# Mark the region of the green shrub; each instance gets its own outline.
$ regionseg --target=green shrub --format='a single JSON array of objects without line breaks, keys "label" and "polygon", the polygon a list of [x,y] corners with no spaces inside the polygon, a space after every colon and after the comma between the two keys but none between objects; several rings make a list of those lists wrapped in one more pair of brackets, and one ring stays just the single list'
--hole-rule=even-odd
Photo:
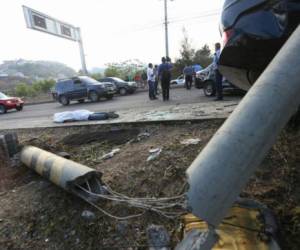
[{"label": "green shrub", "polygon": [[17,96],[24,97],[22,96],[26,97],[29,96],[29,95],[31,91],[28,89],[32,88],[28,85],[24,83],[22,83],[18,84],[15,88],[15,92]]},{"label": "green shrub", "polygon": [[49,80],[44,80],[39,82],[40,86],[42,92],[47,93],[51,90],[50,89],[54,87],[55,83],[55,81],[51,79]]},{"label": "green shrub", "polygon": [[35,82],[31,85],[30,85],[23,83],[19,83],[15,88],[15,93],[17,96],[26,97],[33,97],[39,94],[40,93],[48,93],[53,86],[54,88],[55,82],[55,81],[51,79],[52,80],[43,80]]}]

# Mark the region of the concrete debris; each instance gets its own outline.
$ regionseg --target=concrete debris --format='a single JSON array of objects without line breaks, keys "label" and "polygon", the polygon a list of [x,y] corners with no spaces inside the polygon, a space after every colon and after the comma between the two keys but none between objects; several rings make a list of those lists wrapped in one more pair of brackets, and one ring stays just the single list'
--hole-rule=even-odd
[{"label": "concrete debris", "polygon": [[84,210],[81,215],[81,217],[85,219],[85,220],[92,221],[96,219],[96,215],[92,212],[88,210]]},{"label": "concrete debris", "polygon": [[193,139],[187,139],[180,142],[181,144],[186,145],[195,145],[199,144],[200,141],[201,143],[201,139],[197,138]]},{"label": "concrete debris", "polygon": [[150,133],[146,132],[145,133],[141,133],[137,136],[137,140],[140,141],[149,137],[150,137]]},{"label": "concrete debris", "polygon": [[110,159],[111,158],[121,150],[119,148],[115,148],[117,149],[114,149],[109,153],[106,154],[101,157],[102,160]]},{"label": "concrete debris", "polygon": [[149,156],[147,159],[147,163],[149,161],[155,160],[157,157],[158,159],[158,157],[162,151],[162,149],[160,148],[157,148],[149,150],[150,155]]},{"label": "concrete debris", "polygon": [[150,133],[146,132],[142,133],[141,133],[136,136],[136,138],[132,139],[127,142],[127,144],[139,142],[144,140],[150,137]]},{"label": "concrete debris", "polygon": [[166,229],[162,226],[154,225],[150,225],[147,229],[147,235],[149,247],[149,250],[167,250],[171,249],[170,246],[170,237]]}]

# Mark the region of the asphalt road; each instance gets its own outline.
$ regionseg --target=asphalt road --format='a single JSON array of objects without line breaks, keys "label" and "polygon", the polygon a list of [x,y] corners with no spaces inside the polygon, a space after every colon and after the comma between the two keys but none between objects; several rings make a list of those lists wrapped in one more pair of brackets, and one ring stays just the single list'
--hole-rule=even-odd
[{"label": "asphalt road", "polygon": [[[158,100],[149,101],[148,92],[139,92],[132,95],[122,96],[117,96],[110,100],[100,100],[99,102],[95,103],[88,102],[81,104],[74,102],[67,106],[63,106],[58,103],[51,103],[31,105],[24,107],[23,111],[19,112],[13,110],[7,112],[9,113],[0,116],[0,129],[5,127],[9,124],[18,124],[30,120],[34,121],[35,123],[46,119],[52,120],[54,114],[58,112],[78,110],[81,109],[86,109],[93,112],[117,111],[116,112],[123,110],[146,108],[150,110],[156,110],[160,107],[168,105],[203,103],[212,102],[213,98],[205,97],[202,90],[197,89],[187,90],[183,88],[170,89],[170,102],[163,102],[160,95]],[[239,100],[241,96],[225,96],[225,100]]]}]

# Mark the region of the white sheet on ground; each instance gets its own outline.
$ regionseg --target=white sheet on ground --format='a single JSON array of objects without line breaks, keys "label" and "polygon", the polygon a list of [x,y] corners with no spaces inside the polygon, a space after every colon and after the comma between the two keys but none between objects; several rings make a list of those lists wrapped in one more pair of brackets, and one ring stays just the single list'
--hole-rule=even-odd
[{"label": "white sheet on ground", "polygon": [[68,121],[87,121],[90,115],[94,113],[87,110],[77,110],[73,111],[69,111],[57,113],[54,114],[54,122],[58,123],[62,123]]}]

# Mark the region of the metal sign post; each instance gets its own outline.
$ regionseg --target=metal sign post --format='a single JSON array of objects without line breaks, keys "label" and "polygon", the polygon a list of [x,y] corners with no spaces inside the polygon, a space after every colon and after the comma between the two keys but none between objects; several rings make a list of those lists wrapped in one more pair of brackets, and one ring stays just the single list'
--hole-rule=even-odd
[{"label": "metal sign post", "polygon": [[70,40],[75,41],[79,43],[80,54],[81,58],[82,70],[84,74],[88,74],[85,60],[85,56],[83,47],[81,33],[79,28],[49,16],[45,14],[25,6],[23,6],[23,10],[27,28],[33,29],[38,31],[43,32],[63,38]]},{"label": "metal sign post", "polygon": [[78,40],[78,41],[80,53],[81,59],[82,69],[83,73],[87,74],[88,72],[86,66],[85,57],[83,45],[81,33],[81,31],[79,27],[77,28]]}]

